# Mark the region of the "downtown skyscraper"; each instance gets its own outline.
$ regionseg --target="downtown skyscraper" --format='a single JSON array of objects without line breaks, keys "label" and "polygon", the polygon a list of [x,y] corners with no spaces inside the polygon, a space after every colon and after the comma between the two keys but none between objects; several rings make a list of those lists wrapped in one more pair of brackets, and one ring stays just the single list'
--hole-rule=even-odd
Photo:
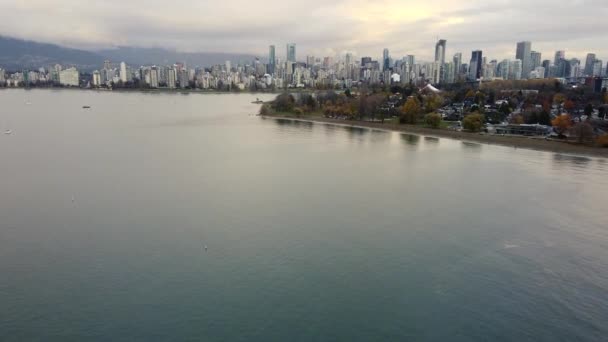
[{"label": "downtown skyscraper", "polygon": [[385,71],[390,69],[390,58],[389,51],[386,47],[383,51],[383,61],[382,59],[383,65],[383,69],[381,70]]},{"label": "downtown skyscraper", "polygon": [[288,43],[286,47],[286,60],[287,62],[296,63],[296,44],[294,43]]},{"label": "downtown skyscraper", "polygon": [[275,45],[270,45],[269,48],[268,67],[268,73],[272,75],[275,71],[276,67],[276,49]]},{"label": "downtown skyscraper", "polygon": [[469,66],[469,78],[472,80],[476,80],[481,78],[483,69],[482,70],[483,60],[483,52],[480,50],[476,50],[472,52],[472,55],[471,60]]},{"label": "downtown skyscraper", "polygon": [[436,43],[435,52],[435,62],[439,62],[441,65],[445,64],[445,59],[446,45],[447,41],[442,39]]},{"label": "downtown skyscraper", "polygon": [[521,60],[522,67],[521,68],[521,78],[528,79],[529,75],[532,70],[531,55],[531,41],[523,41],[517,43],[516,55],[516,59]]},{"label": "downtown skyscraper", "polygon": [[586,61],[584,71],[585,75],[590,76],[588,75],[593,75],[594,64],[596,60],[596,54],[592,53],[588,53],[586,57]]}]

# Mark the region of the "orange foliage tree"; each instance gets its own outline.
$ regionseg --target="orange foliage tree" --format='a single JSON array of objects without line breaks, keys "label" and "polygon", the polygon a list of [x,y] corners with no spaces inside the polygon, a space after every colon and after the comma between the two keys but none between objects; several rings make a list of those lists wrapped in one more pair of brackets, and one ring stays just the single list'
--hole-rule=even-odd
[{"label": "orange foliage tree", "polygon": [[567,114],[563,114],[559,116],[552,120],[552,125],[556,131],[560,136],[563,136],[566,131],[572,126],[572,121],[569,115]]}]

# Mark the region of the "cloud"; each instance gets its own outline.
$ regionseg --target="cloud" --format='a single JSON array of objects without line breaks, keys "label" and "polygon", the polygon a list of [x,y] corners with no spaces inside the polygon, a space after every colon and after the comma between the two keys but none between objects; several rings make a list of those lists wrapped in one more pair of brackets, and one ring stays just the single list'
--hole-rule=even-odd
[{"label": "cloud", "polygon": [[565,49],[568,57],[584,59],[587,52],[594,52],[608,62],[608,46],[605,34],[608,29],[608,21],[603,20],[608,13],[608,2],[604,0],[572,0],[566,3],[552,0],[496,0],[492,1],[470,0],[464,3],[445,0],[412,1],[408,0],[339,0],[335,1],[315,0],[296,2],[281,0],[250,1],[242,0],[212,1],[206,0],[19,0],[15,1],[0,1],[0,11],[6,14],[0,22],[0,32],[6,35],[88,49],[127,45],[132,46],[173,48],[186,51],[244,52],[265,55],[269,44],[277,45],[279,56],[284,53],[281,47],[288,42],[297,42],[299,59],[303,59],[305,54],[321,55],[338,51],[354,51],[356,55],[380,56],[385,46],[396,59],[406,54],[415,54],[418,60],[429,60],[433,57],[435,40],[439,37],[448,40],[447,56],[461,51],[466,61],[472,49],[482,49],[485,55],[495,59],[514,58],[516,41],[527,40],[533,41],[533,49],[543,52],[543,58],[551,59],[555,50]]}]

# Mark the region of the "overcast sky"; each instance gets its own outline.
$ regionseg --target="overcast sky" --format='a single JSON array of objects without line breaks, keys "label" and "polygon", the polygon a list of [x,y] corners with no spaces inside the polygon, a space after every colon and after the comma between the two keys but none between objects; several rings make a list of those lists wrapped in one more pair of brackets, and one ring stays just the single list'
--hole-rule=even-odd
[{"label": "overcast sky", "polygon": [[463,59],[468,60],[473,49],[482,49],[485,56],[498,59],[514,58],[516,41],[532,40],[532,49],[543,53],[542,59],[553,59],[555,50],[566,50],[566,57],[585,58],[587,52],[594,52],[606,62],[608,57],[608,0],[472,0],[464,1],[442,0],[332,0],[309,0],[303,1],[281,0],[221,0],[0,0],[0,34],[10,36],[88,49],[104,48],[119,45],[174,48],[182,51],[235,52],[251,53],[266,56],[270,44],[277,45],[277,57],[284,56],[286,42],[296,42],[299,61],[305,59],[306,53],[318,56],[334,56],[349,50],[358,56],[369,55],[376,58],[381,55],[384,47],[390,48],[391,56],[399,58],[406,54],[415,54],[418,60],[432,60],[436,37],[447,39],[447,55],[449,59],[455,52],[463,52]]}]

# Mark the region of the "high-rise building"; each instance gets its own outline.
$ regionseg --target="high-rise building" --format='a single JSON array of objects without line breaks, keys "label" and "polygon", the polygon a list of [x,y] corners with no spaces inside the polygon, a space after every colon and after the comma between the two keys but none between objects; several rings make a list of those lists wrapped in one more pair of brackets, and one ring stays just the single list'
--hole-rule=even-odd
[{"label": "high-rise building", "polygon": [[350,53],[346,53],[345,58],[345,64],[346,66],[350,66],[352,63],[352,54]]},{"label": "high-rise building", "polygon": [[68,68],[70,69],[66,69],[59,72],[59,82],[61,85],[68,86],[72,86],[76,87],[79,86],[79,73],[77,69],[75,68]]},{"label": "high-rise building", "polygon": [[99,71],[97,70],[95,70],[92,75],[92,82],[93,86],[98,87],[101,85],[101,76]]},{"label": "high-rise building", "polygon": [[383,65],[382,63],[383,67],[382,70],[385,71],[390,69],[390,58],[389,51],[386,47],[383,51],[383,61],[382,59]]},{"label": "high-rise building", "polygon": [[469,78],[473,80],[477,80],[477,79],[481,78],[482,73],[483,69],[482,68],[483,52],[480,50],[476,50],[472,52],[472,54],[471,61],[469,67]]},{"label": "high-rise building", "polygon": [[546,78],[550,77],[550,73],[551,61],[549,60],[545,60],[542,62],[542,66],[544,69],[545,73],[544,78]]},{"label": "high-rise building", "polygon": [[296,44],[294,43],[288,43],[286,47],[287,52],[286,57],[286,61],[288,62],[295,63],[296,61]]},{"label": "high-rise building", "polygon": [[557,66],[560,62],[561,59],[565,59],[565,51],[563,50],[557,50],[554,57],[554,65]]},{"label": "high-rise building", "polygon": [[601,60],[595,59],[594,63],[593,64],[591,76],[597,77],[603,75],[602,68],[603,68],[603,64]]},{"label": "high-rise building", "polygon": [[439,62],[442,66],[445,62],[446,43],[447,41],[443,39],[442,39],[436,43],[435,52],[435,62]]},{"label": "high-rise building", "polygon": [[461,68],[462,68],[462,53],[456,53],[453,58],[454,66],[454,80],[457,81],[459,80]]},{"label": "high-rise building", "polygon": [[150,70],[150,87],[153,88],[157,88],[159,87],[158,72],[158,68],[155,66],[153,66]]},{"label": "high-rise building", "polygon": [[315,57],[313,56],[307,56],[306,59],[306,63],[308,67],[311,67],[315,65]]},{"label": "high-rise building", "polygon": [[518,80],[522,79],[523,65],[522,61],[518,59],[515,60],[510,62],[509,69],[509,77],[507,77],[511,80]]},{"label": "high-rise building", "polygon": [[516,59],[520,60],[522,65],[522,71],[520,77],[525,79],[529,77],[529,74],[532,69],[531,56],[531,42],[527,41],[517,42]]},{"label": "high-rise building", "polygon": [[534,71],[537,67],[540,67],[542,62],[541,59],[542,56],[540,52],[532,51],[531,54],[531,67]]},{"label": "high-rise building", "polygon": [[581,77],[583,72],[582,68],[581,67],[581,61],[575,58],[569,60],[570,68],[570,73],[565,76],[573,78]]},{"label": "high-rise building", "polygon": [[120,80],[124,83],[130,81],[130,77],[128,75],[127,67],[125,62],[121,62],[120,65]]},{"label": "high-rise building", "polygon": [[275,72],[276,66],[276,49],[275,45],[270,45],[269,47],[268,68],[268,72],[269,74],[273,74]]},{"label": "high-rise building", "polygon": [[406,58],[406,62],[413,67],[413,66],[415,63],[415,56],[413,55],[408,55],[404,58]]},{"label": "high-rise building", "polygon": [[104,65],[103,69],[107,70],[111,69],[111,64],[109,60],[105,60],[104,63]]},{"label": "high-rise building", "polygon": [[586,61],[584,71],[585,75],[589,76],[593,75],[593,71],[595,60],[596,62],[596,54],[592,53],[588,53],[586,57]]},{"label": "high-rise building", "polygon": [[176,87],[176,83],[177,77],[176,70],[172,68],[171,68],[167,70],[167,87],[171,89],[175,89]]},{"label": "high-rise building", "polygon": [[502,62],[498,63],[497,67],[496,76],[505,80],[509,78],[509,76],[510,60],[506,59],[505,58]]}]

